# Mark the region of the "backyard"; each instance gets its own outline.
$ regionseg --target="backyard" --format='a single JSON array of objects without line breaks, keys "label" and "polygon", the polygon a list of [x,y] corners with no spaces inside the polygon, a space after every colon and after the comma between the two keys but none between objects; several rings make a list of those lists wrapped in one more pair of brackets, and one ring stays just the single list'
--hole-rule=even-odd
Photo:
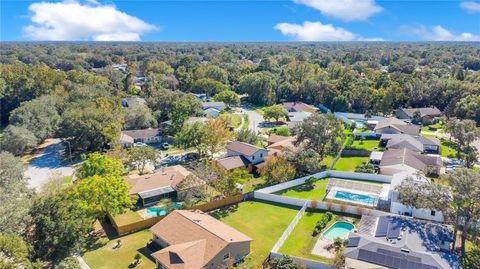
[{"label": "backyard", "polygon": [[351,146],[352,148],[369,150],[370,151],[379,151],[380,149],[379,144],[379,140],[364,140],[356,139],[358,140],[354,140]]},{"label": "backyard", "polygon": [[353,172],[357,166],[368,162],[369,158],[367,157],[343,157],[339,159],[338,159],[336,163],[335,162],[334,170],[345,171],[349,171]]},{"label": "backyard", "polygon": [[297,213],[300,208],[294,207],[289,207],[271,203],[249,201],[210,212],[211,215],[241,232],[254,239],[251,245],[251,253],[245,258],[244,266],[248,268],[262,268],[262,263],[268,255],[271,249]]},{"label": "backyard", "polygon": [[[144,230],[116,238],[110,239],[103,237],[95,243],[97,246],[92,248],[82,255],[87,264],[93,269],[106,269],[131,268],[131,265],[134,261],[134,256],[140,253],[142,261],[140,265],[134,268],[145,269],[151,269],[155,268],[155,263],[150,255],[151,253],[150,249],[146,246],[152,236],[149,230]],[[117,239],[120,239],[122,245],[120,248],[114,249],[117,244]]]},{"label": "backyard", "polygon": [[298,198],[310,200],[319,200],[319,201],[323,200],[326,194],[326,188],[330,178],[323,178],[315,181],[313,190],[306,184],[299,185],[294,187],[277,192],[275,194],[283,196]]},{"label": "backyard", "polygon": [[[283,254],[325,262],[329,262],[328,258],[323,257],[311,254],[311,252],[315,245],[321,233],[315,236],[312,234],[315,228],[316,224],[325,213],[325,211],[315,210],[309,210],[304,214],[280,249],[279,252]],[[322,231],[322,232],[326,230],[332,224],[337,220],[335,219],[341,216],[334,214],[334,217]],[[350,222],[354,224],[358,221],[358,217],[348,216]]]}]

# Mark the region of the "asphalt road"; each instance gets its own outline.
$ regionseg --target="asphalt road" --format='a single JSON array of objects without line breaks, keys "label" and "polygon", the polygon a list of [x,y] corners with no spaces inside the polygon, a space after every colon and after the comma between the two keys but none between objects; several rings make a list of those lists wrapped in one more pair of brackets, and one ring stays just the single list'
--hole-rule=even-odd
[{"label": "asphalt road", "polygon": [[49,139],[46,141],[47,145],[43,148],[41,153],[31,160],[27,167],[25,171],[25,175],[28,179],[29,186],[38,190],[41,186],[47,182],[50,178],[55,177],[64,177],[73,175],[74,170],[72,167],[61,164],[61,156],[65,150],[65,146],[61,143],[60,139]]},{"label": "asphalt road", "polygon": [[262,115],[258,113],[251,109],[245,107],[241,107],[242,112],[246,114],[248,116],[249,120],[249,129],[254,131],[258,133],[260,130],[259,124],[265,121]]}]

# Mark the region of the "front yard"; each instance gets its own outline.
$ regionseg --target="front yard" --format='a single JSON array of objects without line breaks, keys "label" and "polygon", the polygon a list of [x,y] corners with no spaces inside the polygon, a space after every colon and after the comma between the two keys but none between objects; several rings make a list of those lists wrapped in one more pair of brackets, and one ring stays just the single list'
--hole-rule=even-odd
[{"label": "front yard", "polygon": [[[280,249],[280,253],[303,258],[325,262],[329,262],[329,259],[324,257],[318,256],[311,253],[318,239],[321,235],[321,233],[315,236],[312,234],[315,228],[317,221],[327,212],[318,210],[308,210],[302,217]],[[324,229],[322,232],[329,228],[336,220],[341,215],[334,214],[333,218]],[[349,222],[355,223],[358,222],[358,217],[348,216]]]},{"label": "front yard", "polygon": [[367,157],[343,157],[339,159],[338,159],[334,167],[334,170],[343,171],[347,171],[354,172],[356,167],[359,165],[363,164],[365,162],[366,164],[369,160],[369,158]]},{"label": "front yard", "polygon": [[248,201],[211,212],[211,215],[241,232],[254,239],[251,245],[251,253],[247,256],[243,265],[246,268],[262,268],[262,263],[267,257],[271,249],[297,213],[299,208],[269,203],[252,201]]},{"label": "front yard", "polygon": [[[151,269],[155,268],[155,263],[151,257],[151,251],[147,246],[147,244],[152,237],[152,236],[149,230],[143,230],[138,232],[109,240],[107,237],[103,237],[96,242],[97,247],[94,247],[82,255],[84,259],[91,268],[92,269],[107,269],[132,268],[131,265],[134,261],[134,257],[137,253],[141,255],[141,264],[134,268],[143,269]],[[122,245],[120,248],[114,249],[117,244],[117,239],[120,239]]]}]

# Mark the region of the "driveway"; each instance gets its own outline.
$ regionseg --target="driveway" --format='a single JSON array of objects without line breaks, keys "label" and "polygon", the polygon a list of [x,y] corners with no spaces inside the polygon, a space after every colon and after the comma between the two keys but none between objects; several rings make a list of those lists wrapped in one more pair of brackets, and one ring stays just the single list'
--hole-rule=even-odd
[{"label": "driveway", "polygon": [[254,131],[254,132],[258,133],[260,130],[259,124],[265,121],[262,115],[258,113],[253,110],[246,107],[241,107],[242,112],[246,114],[248,116],[249,120],[249,129]]},{"label": "driveway", "polygon": [[41,186],[47,182],[50,178],[55,177],[64,177],[73,175],[74,170],[72,167],[61,164],[61,156],[65,150],[65,146],[63,144],[60,139],[47,139],[45,142],[40,154],[39,154],[30,161],[25,171],[25,175],[28,179],[29,186],[38,190]]}]

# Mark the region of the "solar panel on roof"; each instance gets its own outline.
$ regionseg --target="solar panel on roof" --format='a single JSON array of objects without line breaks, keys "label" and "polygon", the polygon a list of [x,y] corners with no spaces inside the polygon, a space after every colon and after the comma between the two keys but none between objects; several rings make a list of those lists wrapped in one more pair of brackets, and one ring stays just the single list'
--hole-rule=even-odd
[{"label": "solar panel on roof", "polygon": [[[407,260],[406,257],[398,257],[384,254],[364,249],[359,249],[358,255],[358,259],[368,262],[396,269],[417,269],[415,268],[424,269],[439,269],[435,266],[433,266],[419,262],[411,261]],[[410,256],[409,254],[404,256]]]},{"label": "solar panel on roof", "polygon": [[386,234],[387,239],[395,239],[399,237],[401,232],[401,226],[395,223],[390,223],[388,226],[387,236]]},{"label": "solar panel on roof", "polygon": [[378,237],[382,237],[387,235],[388,228],[389,222],[388,218],[384,216],[382,216],[378,218],[377,229],[376,227],[375,236]]},{"label": "solar panel on roof", "polygon": [[352,237],[348,239],[348,245],[347,243],[346,247],[357,247],[359,243],[360,239],[360,237]]},{"label": "solar panel on roof", "polygon": [[400,258],[416,262],[421,262],[421,258],[414,256],[401,253],[385,249],[381,248],[379,248],[377,249],[377,253],[378,253],[391,256]]}]

